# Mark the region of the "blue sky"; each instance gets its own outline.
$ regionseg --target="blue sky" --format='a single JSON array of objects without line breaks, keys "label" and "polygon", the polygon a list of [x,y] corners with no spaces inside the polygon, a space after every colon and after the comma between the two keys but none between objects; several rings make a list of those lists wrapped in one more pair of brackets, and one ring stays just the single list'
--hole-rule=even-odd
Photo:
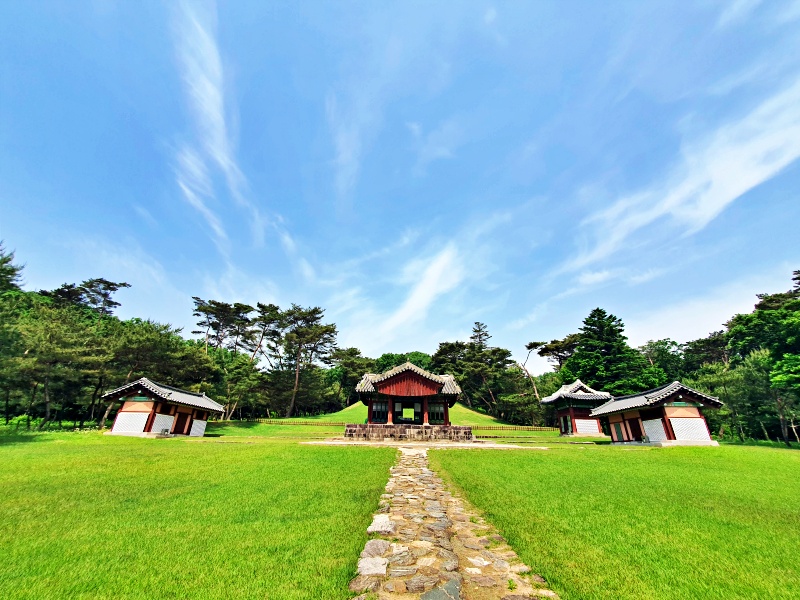
[{"label": "blue sky", "polygon": [[[26,286],[34,290],[100,276],[133,284],[118,295],[121,317],[148,317],[192,330],[191,296],[231,301],[318,304],[339,327],[341,345],[355,345],[372,357],[387,351],[434,351],[439,341],[467,338],[474,320],[486,322],[495,342],[524,359],[524,343],[574,332],[591,309],[598,305],[624,319],[632,344],[668,336],[683,342],[717,330],[731,314],[751,310],[757,292],[786,290],[800,261],[797,227],[800,216],[800,2],[445,2],[441,3],[311,2],[94,2],[0,3],[0,235],[26,264]],[[549,368],[537,358],[535,372]]]}]

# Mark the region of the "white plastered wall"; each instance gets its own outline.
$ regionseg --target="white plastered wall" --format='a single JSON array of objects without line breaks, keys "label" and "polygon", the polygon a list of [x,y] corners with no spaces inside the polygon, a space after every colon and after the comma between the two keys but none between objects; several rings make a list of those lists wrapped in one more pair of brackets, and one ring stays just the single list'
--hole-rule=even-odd
[{"label": "white plastered wall", "polygon": [[581,419],[578,418],[574,419],[575,433],[582,434],[595,434],[595,435],[599,433],[599,428],[597,420],[593,419]]},{"label": "white plastered wall", "polygon": [[204,435],[205,430],[206,426],[206,421],[198,420],[194,420],[192,424],[191,429],[189,435],[194,436],[200,437]]},{"label": "white plastered wall", "polygon": [[704,418],[671,418],[670,422],[677,441],[711,441]]},{"label": "white plastered wall", "polygon": [[652,420],[644,420],[643,424],[646,435],[651,442],[658,442],[667,441],[667,436],[661,419],[654,419]]},{"label": "white plastered wall", "polygon": [[143,433],[145,427],[150,413],[138,412],[119,412],[112,429],[112,433],[117,434],[138,434]]},{"label": "white plastered wall", "polygon": [[155,417],[152,428],[151,429],[151,433],[161,433],[164,429],[168,433],[170,432],[174,421],[174,417],[170,415],[161,414],[157,414]]}]

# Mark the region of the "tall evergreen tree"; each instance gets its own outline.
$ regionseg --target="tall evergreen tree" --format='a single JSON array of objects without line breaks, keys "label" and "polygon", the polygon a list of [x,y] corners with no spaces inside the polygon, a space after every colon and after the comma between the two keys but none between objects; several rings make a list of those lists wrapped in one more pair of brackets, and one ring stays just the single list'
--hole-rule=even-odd
[{"label": "tall evergreen tree", "polygon": [[484,323],[475,321],[473,328],[470,341],[480,349],[485,349],[491,336],[488,332],[488,328]]},{"label": "tall evergreen tree", "polygon": [[673,340],[667,338],[659,340],[651,340],[638,348],[648,361],[651,366],[660,367],[665,373],[668,380],[673,381],[681,379],[684,373],[684,368],[683,347]]},{"label": "tall evergreen tree", "polygon": [[658,386],[666,382],[666,375],[659,367],[649,365],[644,356],[630,347],[623,333],[624,325],[620,319],[600,308],[596,308],[586,317],[580,330],[580,339],[572,356],[566,360],[561,369],[562,380],[568,382],[578,378],[591,387],[619,395],[634,393]]},{"label": "tall evergreen tree", "polygon": [[16,290],[20,290],[20,286],[22,275],[23,266],[14,263],[15,255],[13,251],[5,251],[3,240],[0,240],[0,293]]},{"label": "tall evergreen tree", "polygon": [[560,369],[568,358],[572,356],[578,344],[580,337],[579,332],[566,335],[563,339],[554,339],[547,343],[543,342],[531,342],[525,346],[529,351],[533,350],[537,350],[538,355],[548,359],[551,363],[555,365],[556,370]]},{"label": "tall evergreen tree", "polygon": [[292,358],[294,365],[294,384],[290,402],[285,414],[288,419],[293,414],[300,384],[300,376],[302,371],[312,366],[315,360],[327,361],[331,353],[335,348],[337,329],[335,324],[323,324],[324,309],[318,307],[304,308],[296,304],[292,304],[291,308],[284,312],[284,318],[287,325],[284,345],[286,349],[286,355]]}]

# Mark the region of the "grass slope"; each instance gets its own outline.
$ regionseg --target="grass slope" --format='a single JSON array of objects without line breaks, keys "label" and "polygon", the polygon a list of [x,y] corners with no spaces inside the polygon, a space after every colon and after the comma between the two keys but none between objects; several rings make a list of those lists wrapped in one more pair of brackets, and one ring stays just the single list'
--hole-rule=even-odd
[{"label": "grass slope", "polygon": [[0,445],[0,516],[0,598],[201,598],[348,599],[347,582],[355,573],[357,557],[366,539],[365,530],[385,484],[396,452],[387,448],[313,447],[276,440],[265,443],[255,440],[159,440],[112,437],[95,434],[54,434],[3,439]]},{"label": "grass slope", "polygon": [[367,419],[368,411],[368,407],[361,402],[357,402],[340,411],[311,417],[302,417],[286,419],[288,421],[308,421],[346,423],[362,423]]},{"label": "grass slope", "polygon": [[[310,440],[340,437],[344,434],[342,426],[335,423],[363,423],[367,417],[367,407],[359,402],[338,412],[312,417],[280,420],[285,424],[271,424],[248,421],[210,422],[206,433],[211,436],[285,438]],[[476,412],[457,403],[450,411],[451,419],[454,425],[505,425],[506,423],[486,415]],[[511,435],[526,433],[524,432],[507,432]],[[314,423],[314,425],[304,425],[300,423]]]},{"label": "grass slope", "polygon": [[456,403],[449,411],[450,420],[453,425],[475,426],[497,426],[508,425],[508,423],[485,414],[473,410],[465,406],[460,403]]},{"label": "grass slope", "polygon": [[800,587],[800,561],[795,557],[800,538],[800,452],[742,447],[650,449],[573,446],[545,451],[431,451],[432,465],[443,472],[501,530],[525,561],[542,574],[565,600],[604,599],[797,598]]},{"label": "grass slope", "polygon": [[[457,402],[450,410],[450,421],[455,425],[487,426],[492,425],[508,425],[506,422],[473,410],[464,406]],[[288,419],[286,421],[308,421],[331,422],[362,423],[367,419],[368,411],[367,406],[360,402],[356,403],[338,412],[306,418]]]}]

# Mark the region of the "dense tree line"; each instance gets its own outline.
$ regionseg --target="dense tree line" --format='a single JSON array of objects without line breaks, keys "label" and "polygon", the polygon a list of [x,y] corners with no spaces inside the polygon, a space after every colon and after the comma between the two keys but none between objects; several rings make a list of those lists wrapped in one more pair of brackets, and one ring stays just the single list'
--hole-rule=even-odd
[{"label": "dense tree line", "polygon": [[755,439],[800,443],[797,429],[800,419],[800,271],[794,271],[792,279],[793,287],[785,292],[758,295],[758,302],[751,313],[734,315],[726,324],[724,329],[684,344],[668,339],[650,341],[635,350],[627,345],[621,320],[599,308],[592,311],[578,332],[550,342],[531,342],[527,348],[550,360],[560,381],[567,383],[579,378],[592,387],[618,395],[635,393],[677,380],[719,397],[726,404],[720,411],[706,411],[707,419],[720,438]]},{"label": "dense tree line", "polygon": [[[337,325],[325,322],[323,308],[231,303],[194,297],[195,337],[187,340],[180,329],[150,320],[117,318],[115,293],[130,285],[97,278],[38,292],[22,290],[22,268],[0,242],[0,396],[6,425],[46,428],[56,423],[104,426],[117,407],[100,403],[103,393],[143,376],[170,385],[206,393],[226,407],[223,419],[305,415],[336,411],[358,400],[354,388],[365,372],[380,373],[408,361],[433,372],[454,374],[463,392],[462,401],[475,409],[517,424],[551,425],[555,420],[539,400],[578,377],[592,387],[618,395],[637,393],[677,379],[721,398],[726,407],[706,415],[719,436],[798,441],[800,378],[800,271],[794,271],[793,287],[786,292],[759,295],[754,311],[732,317],[722,330],[682,345],[669,339],[651,341],[636,349],[628,344],[622,320],[600,308],[592,310],[577,332],[547,342],[533,341],[526,345],[527,357],[521,364],[513,360],[511,350],[493,346],[486,324],[475,322],[470,340],[441,342],[432,356],[422,352],[386,353],[375,359],[364,356],[359,349],[337,347]],[[533,377],[526,366],[532,352],[550,360],[554,371]]]},{"label": "dense tree line", "polygon": [[54,290],[26,291],[21,288],[23,267],[15,263],[15,256],[0,245],[0,396],[5,424],[43,429],[67,421],[78,428],[91,423],[102,428],[117,406],[101,404],[101,396],[108,391],[143,376],[158,382],[208,394],[225,406],[224,418],[321,413],[340,409],[349,383],[343,373],[352,365],[353,350],[337,350],[335,344],[337,331],[335,325],[325,323],[323,309],[316,307],[305,308],[294,304],[284,310],[272,304],[252,306],[194,299],[200,339],[185,339],[178,328],[148,320],[118,318],[113,312],[119,305],[113,294],[130,285],[99,278],[87,280],[79,284],[65,284]]}]

